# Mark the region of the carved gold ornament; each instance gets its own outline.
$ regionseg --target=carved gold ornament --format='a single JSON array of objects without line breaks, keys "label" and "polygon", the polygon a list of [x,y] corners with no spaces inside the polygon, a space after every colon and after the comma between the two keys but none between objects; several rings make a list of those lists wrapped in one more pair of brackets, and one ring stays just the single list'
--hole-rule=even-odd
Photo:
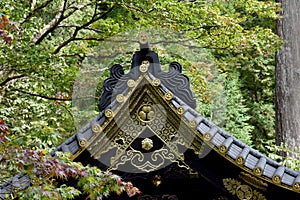
[{"label": "carved gold ornament", "polygon": [[268,186],[268,184],[260,179],[256,178],[256,177],[244,172],[241,172],[239,175],[240,178],[248,184],[263,191],[266,191]]},{"label": "carved gold ornament", "polygon": [[146,105],[142,105],[138,111],[138,117],[143,121],[148,122],[152,120],[153,118],[154,120],[155,115],[155,111],[153,107],[154,106],[152,106],[149,104],[144,104]]},{"label": "carved gold ornament", "polygon": [[236,192],[237,197],[242,200],[250,200],[252,198],[253,194],[253,192],[250,186],[246,185],[241,185],[237,187]]},{"label": "carved gold ornament", "polygon": [[152,182],[155,186],[159,186],[162,182],[161,176],[157,175],[155,175],[152,180]]},{"label": "carved gold ornament", "polygon": [[142,140],[141,145],[142,143],[142,148],[146,150],[150,150],[153,146],[153,141],[151,139],[147,138],[146,138]]}]

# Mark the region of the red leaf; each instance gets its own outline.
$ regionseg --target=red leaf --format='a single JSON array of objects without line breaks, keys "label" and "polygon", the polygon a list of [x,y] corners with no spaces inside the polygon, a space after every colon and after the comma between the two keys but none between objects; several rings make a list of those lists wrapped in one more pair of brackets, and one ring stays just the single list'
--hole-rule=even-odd
[{"label": "red leaf", "polygon": [[5,133],[7,133],[9,130],[8,126],[4,123],[2,119],[0,119],[0,132]]},{"label": "red leaf", "polygon": [[3,16],[2,17],[2,21],[6,23],[9,23],[9,21],[7,17]]}]

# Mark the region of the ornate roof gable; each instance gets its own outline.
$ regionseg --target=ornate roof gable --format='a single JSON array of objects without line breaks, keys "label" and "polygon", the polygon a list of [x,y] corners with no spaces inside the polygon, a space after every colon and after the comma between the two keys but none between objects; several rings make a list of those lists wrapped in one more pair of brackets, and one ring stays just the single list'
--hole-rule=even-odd
[{"label": "ornate roof gable", "polygon": [[[133,55],[131,70],[126,75],[121,65],[113,65],[110,70],[110,77],[104,81],[102,94],[98,105],[101,112],[97,117],[69,139],[59,146],[55,151],[62,151],[71,152],[76,160],[85,163],[93,163],[104,169],[115,170],[130,173],[147,173],[159,170],[173,163],[190,171],[195,171],[216,185],[222,188],[238,199],[270,199],[277,195],[284,195],[291,198],[299,197],[300,189],[300,176],[299,171],[294,171],[281,165],[237,139],[201,115],[195,110],[196,102],[190,89],[189,80],[182,72],[181,64],[175,62],[171,63],[168,72],[161,71],[158,55],[150,49],[147,43],[141,43],[141,50]],[[190,151],[194,152],[188,155]]]}]

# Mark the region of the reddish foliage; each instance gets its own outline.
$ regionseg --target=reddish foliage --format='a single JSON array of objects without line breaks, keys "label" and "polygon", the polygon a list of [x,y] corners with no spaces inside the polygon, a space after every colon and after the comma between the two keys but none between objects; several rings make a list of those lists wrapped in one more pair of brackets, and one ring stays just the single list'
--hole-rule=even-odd
[{"label": "reddish foliage", "polygon": [[11,44],[13,40],[13,36],[9,33],[15,32],[14,31],[18,30],[18,27],[16,22],[10,22],[8,18],[4,16],[2,16],[0,22],[0,40],[4,40],[6,44]]},{"label": "reddish foliage", "polygon": [[[9,139],[7,136],[9,130],[8,126],[4,123],[2,119],[0,119],[0,144],[6,144],[6,143]],[[2,156],[1,155],[0,162],[2,159],[1,160]]]},{"label": "reddish foliage", "polygon": [[0,119],[0,132],[3,133],[7,133],[9,129],[7,125],[4,123],[2,119]]}]

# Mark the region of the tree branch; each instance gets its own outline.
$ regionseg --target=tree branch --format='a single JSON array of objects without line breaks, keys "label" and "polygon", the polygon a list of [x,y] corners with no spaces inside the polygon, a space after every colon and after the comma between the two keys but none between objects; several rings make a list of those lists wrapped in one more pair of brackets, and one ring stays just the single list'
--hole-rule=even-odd
[{"label": "tree branch", "polygon": [[85,96],[74,98],[76,99],[70,98],[62,98],[54,97],[50,97],[46,95],[33,93],[25,91],[20,89],[14,88],[15,89],[11,89],[11,91],[17,91],[24,94],[32,96],[38,97],[49,100],[60,101],[69,101],[81,99],[90,99],[92,98],[97,100],[100,99],[94,96]]},{"label": "tree branch", "polygon": [[64,98],[50,97],[45,95],[39,94],[37,94],[29,92],[19,89],[15,89],[17,88],[11,90],[16,91],[32,96],[39,97],[40,97],[44,99],[58,101],[72,101],[72,98]]},{"label": "tree branch", "polygon": [[0,87],[4,86],[4,85],[13,80],[25,77],[25,75],[16,75],[18,76],[9,77],[5,79],[5,80],[0,83]]},{"label": "tree branch", "polygon": [[[84,38],[76,38],[77,35],[80,30],[84,29],[93,23],[100,19],[105,17],[106,16],[111,12],[117,7],[117,4],[115,4],[108,10],[102,14],[98,16],[96,9],[95,7],[95,9],[94,14],[91,20],[81,26],[77,26],[74,31],[72,36],[67,40],[62,43],[57,47],[53,53],[54,54],[60,53],[59,52],[60,50],[71,42],[75,40],[84,40]],[[94,39],[96,39],[95,37]],[[96,6],[97,8],[97,5]]]},{"label": "tree branch", "polygon": [[35,15],[36,12],[42,9],[52,2],[54,0],[47,0],[40,5],[36,7],[35,8],[36,4],[36,0],[32,0],[31,3],[31,7],[32,11],[27,15],[21,24],[22,24],[29,21],[30,18]]},{"label": "tree branch", "polygon": [[39,44],[49,33],[53,31],[58,24],[63,20],[63,13],[65,12],[66,8],[66,6],[67,0],[64,0],[62,3],[58,12],[52,20],[46,25],[44,27],[33,40],[34,45],[35,44]]},{"label": "tree branch", "polygon": [[[39,33],[33,40],[34,45],[35,44],[38,44],[50,33],[64,20],[70,16],[75,12],[93,3],[93,2],[88,3],[79,5],[77,6],[73,6],[67,7],[67,1],[69,0],[64,0],[58,12],[54,18],[46,25],[44,27]],[[67,9],[68,10],[72,10],[71,11],[66,14]]]}]

